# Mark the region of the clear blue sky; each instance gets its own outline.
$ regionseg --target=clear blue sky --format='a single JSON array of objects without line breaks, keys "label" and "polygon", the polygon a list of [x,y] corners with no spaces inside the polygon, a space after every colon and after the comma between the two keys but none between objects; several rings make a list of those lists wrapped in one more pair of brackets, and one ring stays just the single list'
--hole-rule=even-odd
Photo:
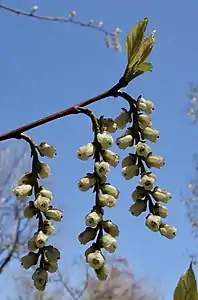
[{"label": "clear blue sky", "polygon": [[[146,16],[150,18],[149,30],[156,29],[156,45],[150,59],[154,65],[153,73],[144,75],[127,88],[127,92],[136,97],[140,94],[154,101],[156,109],[153,115],[153,126],[160,130],[160,141],[152,147],[155,154],[164,156],[166,161],[165,168],[157,172],[158,184],[172,192],[172,199],[169,205],[169,216],[167,221],[178,228],[177,238],[170,241],[157,234],[150,232],[144,225],[144,215],[138,218],[132,217],[127,210],[131,203],[130,195],[137,181],[124,181],[118,168],[110,173],[110,182],[118,187],[121,192],[119,202],[116,208],[108,211],[106,215],[118,224],[121,231],[117,255],[127,257],[135,273],[140,277],[148,277],[152,285],[165,295],[165,300],[171,300],[174,287],[181,273],[185,271],[189,263],[187,249],[192,247],[188,222],[185,216],[185,208],[181,202],[181,193],[186,194],[186,186],[193,173],[192,155],[197,147],[196,138],[196,130],[192,128],[185,113],[190,82],[197,83],[197,57],[198,49],[197,26],[197,15],[198,5],[197,1],[127,1],[62,1],[23,1],[7,0],[6,4],[28,10],[34,3],[40,6],[39,14],[58,15],[66,15],[72,9],[76,9],[78,19],[87,21],[91,18],[104,21],[105,27],[112,30],[119,26],[122,30],[122,46],[129,28],[138,20]],[[4,132],[64,108],[103,91],[112,86],[122,74],[126,61],[125,51],[118,53],[106,49],[103,40],[103,35],[95,31],[69,24],[59,24],[29,19],[22,16],[16,16],[5,11],[0,11],[0,33],[1,39],[0,56],[0,91],[1,105],[0,116],[1,132]],[[82,193],[77,190],[77,180],[87,172],[92,170],[91,162],[81,162],[76,159],[76,148],[92,140],[89,121],[83,116],[72,116],[52,123],[29,132],[37,142],[45,140],[57,147],[58,154],[55,160],[49,162],[52,168],[51,182],[55,197],[54,203],[65,211],[65,217],[59,229],[62,240],[55,239],[61,248],[67,262],[79,256],[87,248],[79,245],[77,237],[84,227],[84,218],[93,204],[93,197],[91,193]],[[91,106],[96,113],[114,117],[120,112],[120,108],[126,105],[122,99],[112,99]],[[4,284],[9,277],[8,270],[0,280],[0,287],[4,295],[9,294]],[[126,157],[127,151],[118,151],[122,157]]]}]

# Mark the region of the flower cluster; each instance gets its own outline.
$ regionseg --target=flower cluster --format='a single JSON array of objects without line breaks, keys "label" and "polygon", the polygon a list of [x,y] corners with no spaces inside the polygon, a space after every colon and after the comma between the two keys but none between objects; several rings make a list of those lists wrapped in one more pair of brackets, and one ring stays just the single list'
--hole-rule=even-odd
[{"label": "flower cluster", "polygon": [[85,218],[86,229],[80,233],[79,238],[80,243],[84,245],[91,241],[96,240],[85,252],[86,261],[94,270],[99,280],[107,280],[108,272],[105,257],[102,252],[102,247],[111,254],[117,249],[117,242],[116,238],[119,234],[118,226],[110,220],[103,220],[104,207],[111,208],[115,206],[119,196],[119,192],[115,186],[108,184],[106,176],[110,170],[110,166],[115,167],[119,164],[119,156],[110,150],[114,140],[110,134],[116,131],[117,127],[116,123],[111,118],[105,119],[101,117],[98,121],[95,117],[95,123],[93,123],[94,133],[95,131],[95,137],[93,142],[80,147],[77,151],[77,157],[82,160],[87,160],[92,156],[94,160],[94,173],[89,173],[78,181],[78,187],[80,191],[87,191],[92,188],[95,193],[95,204]]},{"label": "flower cluster", "polygon": [[52,192],[39,185],[38,178],[42,179],[47,178],[50,174],[50,169],[48,165],[38,160],[38,153],[42,156],[46,156],[49,158],[53,158],[56,154],[56,149],[44,142],[37,146],[27,135],[21,135],[30,145],[33,157],[32,172],[26,174],[19,180],[18,185],[13,190],[17,200],[24,200],[28,197],[32,196],[33,191],[34,193],[34,200],[29,201],[28,205],[24,208],[24,217],[29,219],[35,216],[38,220],[38,230],[34,234],[34,235],[28,242],[28,247],[29,253],[21,258],[21,263],[24,268],[27,269],[38,264],[39,261],[39,266],[34,273],[32,277],[35,287],[42,292],[45,288],[48,280],[48,272],[55,273],[58,268],[58,261],[60,257],[60,253],[59,250],[50,245],[46,246],[49,236],[54,232],[55,228],[53,224],[50,220],[59,221],[63,218],[63,214],[61,210],[53,207],[51,203],[53,197]]},{"label": "flower cluster", "polygon": [[[171,194],[166,190],[155,186],[157,176],[145,168],[156,168],[161,169],[164,165],[164,158],[160,156],[156,156],[152,155],[152,149],[147,144],[145,140],[155,143],[159,137],[159,131],[153,128],[152,125],[151,118],[147,115],[150,115],[154,109],[153,102],[144,99],[140,96],[137,101],[133,100],[130,104],[130,111],[124,110],[115,120],[118,128],[122,129],[133,120],[133,125],[126,130],[116,141],[117,146],[121,149],[125,149],[132,146],[134,149],[134,153],[129,153],[129,155],[122,160],[122,174],[125,179],[129,180],[139,175],[141,176],[139,184],[133,192],[131,196],[134,202],[129,209],[132,215],[137,216],[146,211],[148,205],[150,214],[146,217],[146,221],[145,223],[148,228],[153,231],[159,231],[161,235],[171,239],[176,236],[176,228],[163,222],[162,223],[162,218],[166,218],[168,215],[168,210],[166,206],[159,204],[162,203],[167,203],[171,197]],[[152,198],[154,199],[155,203],[153,203]]]}]

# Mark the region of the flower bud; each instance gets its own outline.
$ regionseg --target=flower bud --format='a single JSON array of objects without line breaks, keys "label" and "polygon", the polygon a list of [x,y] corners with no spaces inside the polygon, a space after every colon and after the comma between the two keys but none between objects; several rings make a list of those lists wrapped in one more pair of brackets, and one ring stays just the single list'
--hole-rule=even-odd
[{"label": "flower bud", "polygon": [[144,111],[145,113],[150,114],[151,114],[154,109],[154,106],[152,102],[141,97],[140,96],[137,100],[136,105],[138,110]]},{"label": "flower bud", "polygon": [[154,208],[155,214],[163,218],[166,218],[168,215],[168,208],[165,206],[163,206],[158,203],[156,203]]},{"label": "flower bud", "polygon": [[117,125],[112,118],[103,118],[102,121],[102,128],[103,126],[106,130],[107,131],[110,133],[115,133],[117,129]]},{"label": "flower bud", "polygon": [[53,197],[53,196],[52,192],[42,187],[40,190],[39,194],[44,197],[49,198],[51,201]]},{"label": "flower bud", "polygon": [[55,261],[55,262],[60,259],[60,251],[56,248],[50,245],[48,246],[46,246],[44,250],[45,255],[48,261]]},{"label": "flower bud", "polygon": [[134,150],[138,156],[147,157],[152,151],[150,147],[144,142],[138,142],[138,144],[134,146]]},{"label": "flower bud", "polygon": [[45,245],[45,244],[48,240],[48,236],[45,234],[40,230],[36,235],[35,238],[35,242],[37,247],[39,248],[43,248]]},{"label": "flower bud", "polygon": [[165,159],[161,156],[154,156],[150,155],[146,158],[146,162],[147,164],[150,168],[152,167],[159,168],[159,169],[163,167],[165,163],[164,160]]},{"label": "flower bud", "polygon": [[20,259],[21,263],[22,266],[26,269],[28,269],[34,265],[36,265],[38,261],[38,254],[37,254],[33,252],[29,252],[28,254],[24,256]]},{"label": "flower bud", "polygon": [[99,196],[99,202],[100,206],[105,207],[103,206],[108,207],[110,208],[115,206],[117,201],[112,195],[107,194],[103,194]]},{"label": "flower bud", "polygon": [[28,184],[23,184],[21,185],[20,185],[14,188],[13,191],[14,195],[15,195],[17,200],[24,200],[26,197],[31,195],[32,193],[32,186]]},{"label": "flower bud", "polygon": [[98,249],[95,243],[93,243],[85,252],[84,254],[86,259],[87,264],[88,263],[87,258],[89,254],[95,252],[97,249],[98,251]]},{"label": "flower bud", "polygon": [[133,199],[136,203],[137,200],[140,200],[145,197],[147,193],[144,189],[145,188],[143,188],[139,186],[137,186],[135,190],[134,190],[131,195],[132,201]]},{"label": "flower bud", "polygon": [[90,227],[94,227],[98,225],[97,224],[102,220],[102,215],[97,213],[98,212],[94,211],[90,213],[86,216],[86,226]]},{"label": "flower bud", "polygon": [[85,245],[86,244],[90,241],[95,239],[97,232],[97,230],[95,228],[87,227],[86,228],[83,232],[82,231],[78,237],[79,240],[81,244]]},{"label": "flower bud", "polygon": [[107,221],[103,221],[102,224],[104,231],[109,234],[113,237],[115,237],[119,236],[119,229],[117,225],[113,223],[109,220],[105,220]]},{"label": "flower bud", "polygon": [[40,211],[45,212],[48,210],[49,206],[51,200],[49,198],[43,197],[40,195],[39,195],[34,202],[35,209],[36,208],[40,210]]},{"label": "flower bud", "polygon": [[142,136],[143,138],[148,140],[154,143],[156,142],[159,137],[159,131],[153,128],[147,127],[143,129],[142,132]]},{"label": "flower bud", "polygon": [[171,197],[171,193],[166,190],[167,189],[161,189],[157,187],[156,187],[153,192],[152,194],[153,198],[157,201],[162,201],[160,202],[168,203],[168,202]]},{"label": "flower bud", "polygon": [[138,176],[139,174],[139,167],[136,165],[130,165],[128,166],[127,166],[123,168],[122,169],[122,175],[126,180],[130,180],[131,179],[135,176]]},{"label": "flower bud", "polygon": [[159,230],[161,235],[162,235],[168,238],[169,239],[171,239],[175,237],[176,235],[177,230],[174,226],[166,224],[161,224]]},{"label": "flower bud", "polygon": [[145,190],[152,190],[154,185],[156,181],[155,177],[153,175],[155,174],[146,174],[142,176],[139,182],[139,184],[143,186]]},{"label": "flower bud", "polygon": [[29,219],[33,217],[37,214],[38,210],[34,207],[34,205],[33,201],[30,201],[27,207],[25,207],[24,212],[24,217]]},{"label": "flower bud", "polygon": [[100,251],[98,250],[95,251],[95,252],[88,254],[87,259],[87,261],[92,268],[95,269],[100,269],[101,267],[105,262],[104,258]]},{"label": "flower bud", "polygon": [[150,117],[147,117],[149,116],[143,114],[139,114],[138,116],[138,120],[140,128],[143,129],[147,127],[151,127],[152,125],[152,123]]},{"label": "flower bud", "polygon": [[101,244],[102,247],[106,249],[109,253],[113,253],[116,249],[117,247],[117,243],[116,239],[109,234],[106,234],[102,236],[100,240]]},{"label": "flower bud", "polygon": [[130,206],[129,210],[133,216],[138,216],[143,212],[145,212],[147,208],[147,201],[141,200],[138,199],[134,204]]},{"label": "flower bud", "polygon": [[86,191],[93,187],[95,185],[96,181],[95,177],[93,177],[95,176],[91,174],[86,176],[82,178],[80,178],[80,180],[78,182],[78,187],[80,191]]},{"label": "flower bud", "polygon": [[54,158],[56,155],[56,148],[50,145],[46,142],[42,142],[38,147],[38,150],[41,156],[45,156],[49,158]]},{"label": "flower bud", "polygon": [[108,269],[106,264],[103,264],[100,269],[95,269],[96,274],[98,279],[101,281],[106,281],[106,280],[108,276]]},{"label": "flower bud", "polygon": [[150,230],[155,231],[153,232],[159,231],[160,224],[162,223],[161,217],[156,215],[150,214],[149,214],[146,219],[145,224]]},{"label": "flower bud", "polygon": [[103,161],[101,162],[97,162],[95,163],[95,167],[97,174],[101,177],[102,177],[110,171],[110,168],[108,163]]},{"label": "flower bud", "polygon": [[50,176],[51,169],[50,168],[47,164],[40,162],[39,165],[38,169],[39,171],[38,170],[39,176],[40,178],[44,179]]},{"label": "flower bud", "polygon": [[63,217],[63,213],[60,209],[52,208],[53,209],[49,209],[45,212],[45,216],[49,219],[51,219],[55,221],[61,221],[61,220]]},{"label": "flower bud", "polygon": [[115,153],[110,150],[104,150],[102,154],[105,161],[111,165],[112,167],[116,167],[119,163],[119,155]]},{"label": "flower bud", "polygon": [[118,128],[121,129],[125,128],[128,122],[129,124],[131,121],[131,113],[129,111],[123,110],[120,114],[120,115],[116,117],[114,121],[117,125]]},{"label": "flower bud", "polygon": [[125,157],[122,161],[122,168],[127,167],[125,166],[130,166],[131,164],[131,166],[136,164],[137,158],[138,157],[134,154],[129,154],[129,156]]},{"label": "flower bud", "polygon": [[28,241],[27,246],[28,244],[28,250],[31,251],[36,251],[38,248],[36,244],[36,240],[35,239],[36,235],[35,235]]},{"label": "flower bud", "polygon": [[112,147],[114,140],[113,142],[113,137],[111,135],[104,131],[105,132],[99,133],[97,135],[97,139],[103,149],[107,149]]},{"label": "flower bud", "polygon": [[43,233],[47,235],[51,235],[55,230],[55,227],[54,226],[50,221],[46,220],[43,222],[43,227],[42,229]]},{"label": "flower bud", "polygon": [[116,143],[119,148],[124,150],[128,147],[133,145],[133,141],[134,141],[133,137],[131,135],[127,135],[123,137],[119,137],[116,139]]},{"label": "flower bud", "polygon": [[117,188],[109,184],[105,184],[101,185],[101,190],[104,194],[108,194],[111,195],[116,199],[118,199],[119,195],[119,192]]},{"label": "flower bud", "polygon": [[33,273],[32,278],[34,282],[35,287],[39,290],[43,291],[45,289],[48,279],[48,274],[46,270],[42,268],[39,268]]},{"label": "flower bud", "polygon": [[91,143],[89,143],[85,145],[80,147],[77,151],[77,157],[81,160],[88,160],[95,152],[95,146]]}]

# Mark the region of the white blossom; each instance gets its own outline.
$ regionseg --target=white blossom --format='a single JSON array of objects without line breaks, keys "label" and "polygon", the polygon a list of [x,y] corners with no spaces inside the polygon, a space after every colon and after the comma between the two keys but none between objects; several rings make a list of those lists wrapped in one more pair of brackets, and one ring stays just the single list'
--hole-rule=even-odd
[{"label": "white blossom", "polygon": [[13,191],[14,195],[15,195],[17,200],[24,200],[26,197],[31,195],[32,191],[32,186],[29,184],[23,184],[21,185],[20,185],[14,188]]},{"label": "white blossom", "polygon": [[161,189],[157,187],[158,188],[155,188],[152,194],[153,198],[157,201],[162,201],[160,202],[168,203],[168,202],[171,198],[171,193],[166,190],[167,189]]},{"label": "white blossom", "polygon": [[112,136],[106,132],[105,131],[101,133],[98,133],[97,135],[97,139],[103,149],[107,149],[112,147],[114,141]]},{"label": "white blossom", "polygon": [[124,149],[124,151],[127,147],[132,146],[133,142],[133,137],[130,135],[125,135],[127,136],[122,136],[117,138],[116,141],[117,146],[121,149]]},{"label": "white blossom", "polygon": [[152,151],[150,147],[144,142],[138,142],[138,144],[134,146],[134,149],[136,153],[138,156],[147,157]]},{"label": "white blossom", "polygon": [[43,179],[44,179],[48,177],[49,177],[51,171],[50,167],[46,164],[41,162],[39,164],[39,170],[38,174],[39,172],[39,177]]},{"label": "white blossom", "polygon": [[56,149],[55,147],[50,145],[46,142],[42,142],[38,147],[39,152],[41,156],[45,156],[49,158],[54,158],[56,155]]},{"label": "white blossom", "polygon": [[114,121],[117,125],[117,126],[119,129],[123,129],[127,124],[128,123],[132,122],[131,121],[131,113],[128,111],[122,111],[119,116],[116,117]]},{"label": "white blossom", "polygon": [[100,241],[103,248],[105,248],[109,253],[113,253],[116,249],[117,247],[117,243],[116,239],[109,234],[106,234],[102,236]]},{"label": "white blossom", "polygon": [[154,105],[151,101],[147,100],[143,99],[145,98],[139,97],[137,100],[136,106],[137,104],[137,109],[143,111],[148,114],[151,114],[154,109]]},{"label": "white blossom", "polygon": [[48,209],[45,213],[46,217],[55,221],[61,221],[61,220],[63,217],[63,213],[60,209],[50,208],[52,209]]},{"label": "white blossom", "polygon": [[118,200],[111,195],[107,194],[103,194],[99,196],[99,202],[101,206],[103,206],[110,207],[110,208],[115,206],[117,201]]},{"label": "white blossom", "polygon": [[108,163],[103,161],[101,162],[97,162],[95,163],[95,167],[97,174],[101,177],[102,177],[110,171],[110,168]]},{"label": "white blossom", "polygon": [[112,167],[116,167],[119,163],[119,155],[110,150],[104,150],[102,154],[105,161],[111,165]]},{"label": "white blossom", "polygon": [[136,165],[130,165],[128,166],[127,166],[123,168],[122,169],[122,174],[125,179],[128,180],[132,179],[134,176],[138,176],[139,172],[139,167]]},{"label": "white blossom", "polygon": [[154,208],[155,212],[155,214],[159,215],[160,217],[165,218],[168,216],[168,208],[165,206],[159,205],[161,204],[156,203]]},{"label": "white blossom", "polygon": [[152,167],[159,168],[159,169],[163,167],[165,163],[164,162],[164,158],[161,156],[154,156],[150,155],[146,158],[146,162],[149,167]]},{"label": "white blossom", "polygon": [[104,258],[100,251],[98,250],[95,251],[95,252],[88,254],[87,259],[87,261],[92,268],[96,269],[100,269],[101,267],[105,262]]},{"label": "white blossom", "polygon": [[35,241],[36,245],[38,248],[42,248],[44,247],[46,242],[48,241],[48,237],[47,235],[43,233],[44,232],[40,230],[35,236]]},{"label": "white blossom", "polygon": [[94,211],[90,213],[86,216],[85,221],[86,219],[86,226],[90,227],[94,227],[98,225],[97,224],[102,220],[102,215],[98,213],[95,211]]},{"label": "white blossom", "polygon": [[146,219],[146,222],[145,223],[147,227],[151,230],[155,232],[158,231],[159,231],[160,225],[162,222],[161,217],[156,215],[150,214],[149,214]]},{"label": "white blossom", "polygon": [[51,200],[49,198],[41,196],[42,195],[39,195],[34,202],[35,209],[36,208],[40,210],[40,211],[45,212],[48,210]]},{"label": "white blossom", "polygon": [[80,147],[77,151],[77,157],[81,160],[88,160],[95,152],[95,146],[91,143],[89,143],[85,145]]},{"label": "white blossom", "polygon": [[154,185],[156,181],[155,175],[153,174],[146,174],[142,176],[139,182],[139,184],[143,186],[145,190],[152,190]]},{"label": "white blossom", "polygon": [[108,194],[113,196],[114,198],[118,199],[119,195],[119,192],[117,188],[109,184],[105,184],[101,185],[101,190],[104,194]]},{"label": "white blossom", "polygon": [[143,114],[139,114],[138,116],[138,120],[140,128],[143,129],[147,127],[151,127],[152,125],[152,124],[151,120],[149,116]]},{"label": "white blossom", "polygon": [[141,133],[142,133],[142,136],[143,138],[148,140],[154,143],[158,140],[159,136],[159,131],[153,128],[147,127],[143,129]]},{"label": "white blossom", "polygon": [[171,239],[175,237],[176,235],[177,230],[174,226],[167,224],[162,224],[159,229],[161,235],[162,235],[168,238],[169,239]]},{"label": "white blossom", "polygon": [[93,177],[95,176],[91,174],[89,175],[88,175],[82,178],[78,181],[78,187],[80,191],[86,191],[93,187],[95,185],[96,181],[95,177]]}]

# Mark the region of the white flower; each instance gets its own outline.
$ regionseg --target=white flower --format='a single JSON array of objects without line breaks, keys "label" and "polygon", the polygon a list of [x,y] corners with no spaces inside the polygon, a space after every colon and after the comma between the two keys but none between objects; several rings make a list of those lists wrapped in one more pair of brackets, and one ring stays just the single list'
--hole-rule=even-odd
[{"label": "white flower", "polygon": [[154,156],[150,155],[146,158],[146,162],[149,167],[152,167],[159,168],[159,169],[163,167],[165,163],[164,160],[165,159],[161,156]]},{"label": "white flower", "polygon": [[39,194],[44,197],[46,197],[50,199],[51,201],[53,197],[53,196],[52,192],[42,187],[40,190]]},{"label": "white flower", "polygon": [[146,174],[142,176],[139,182],[139,184],[143,186],[145,190],[152,190],[154,185],[156,181],[155,175],[153,174]]},{"label": "white flower", "polygon": [[111,165],[111,166],[116,167],[119,163],[119,155],[110,150],[104,150],[102,154],[105,161]]},{"label": "white flower", "polygon": [[61,220],[63,217],[63,213],[60,209],[50,208],[52,209],[48,209],[45,213],[45,215],[46,217],[55,221],[61,221]]},{"label": "white flower", "polygon": [[142,114],[138,114],[138,120],[140,128],[143,129],[147,127],[151,127],[152,125],[152,123],[150,117],[146,115]]},{"label": "white flower", "polygon": [[46,142],[42,142],[38,147],[39,152],[41,156],[45,156],[49,158],[54,158],[56,155],[56,149],[55,147],[50,145]]},{"label": "white flower", "polygon": [[133,137],[131,135],[127,135],[125,136],[121,137],[123,136],[117,138],[116,141],[117,146],[121,149],[126,149],[128,147],[133,145]]},{"label": "white flower", "polygon": [[113,253],[116,249],[117,247],[117,243],[116,239],[109,234],[106,234],[102,236],[100,240],[101,244],[102,247],[106,249],[109,253]]},{"label": "white flower", "polygon": [[125,179],[128,180],[132,179],[134,176],[138,176],[139,172],[139,167],[136,165],[130,165],[128,166],[127,166],[123,168],[122,169],[122,174]]},{"label": "white flower", "polygon": [[175,237],[176,235],[177,230],[174,226],[166,224],[162,224],[160,227],[159,232],[160,230],[160,234],[168,238],[169,239],[171,239]]},{"label": "white flower", "polygon": [[101,206],[103,206],[110,207],[110,208],[115,206],[117,201],[112,195],[107,194],[103,194],[99,196],[99,202]]},{"label": "white flower", "polygon": [[97,232],[94,228],[88,227],[84,230],[84,231],[79,234],[78,238],[81,244],[85,245],[86,244],[90,241],[95,239]]},{"label": "white flower", "polygon": [[95,252],[88,254],[87,259],[87,261],[92,268],[97,269],[101,268],[101,267],[105,262],[104,258],[100,251],[98,250],[95,251]]},{"label": "white flower", "polygon": [[39,177],[43,179],[44,179],[48,177],[49,177],[51,171],[50,167],[46,164],[41,162],[39,164],[39,170],[38,174],[39,172]]},{"label": "white flower", "polygon": [[28,269],[34,265],[36,265],[38,261],[38,254],[33,252],[29,252],[28,254],[24,256],[20,259],[21,263],[22,266],[26,269]]},{"label": "white flower", "polygon": [[24,217],[29,219],[36,215],[38,211],[34,206],[34,205],[33,201],[30,201],[28,205],[28,206],[25,207],[24,212]]},{"label": "white flower", "polygon": [[102,126],[110,133],[115,133],[117,129],[117,125],[112,118],[106,118],[102,119]]},{"label": "white flower", "polygon": [[117,225],[113,223],[109,220],[105,220],[107,221],[103,221],[102,224],[104,231],[109,234],[113,237],[115,237],[119,236],[119,229]]},{"label": "white flower", "polygon": [[35,6],[31,7],[31,13],[32,13],[36,12],[39,8],[38,6],[34,5]]},{"label": "white flower", "polygon": [[130,154],[122,160],[122,168],[123,168],[130,165],[135,165],[137,160],[137,156],[134,154]]},{"label": "white flower", "polygon": [[35,236],[35,242],[37,247],[39,248],[43,248],[45,245],[45,244],[48,240],[48,236],[45,234],[40,230]]},{"label": "white flower", "polygon": [[95,270],[97,277],[100,281],[106,281],[106,280],[108,276],[108,269],[106,264],[103,264],[101,268],[96,270],[95,268]]},{"label": "white flower", "polygon": [[145,98],[139,97],[137,100],[136,106],[137,104],[137,109],[143,111],[148,114],[151,114],[154,109],[154,105],[151,101],[147,100],[143,99]]},{"label": "white flower", "polygon": [[55,231],[55,227],[54,226],[50,221],[46,220],[45,220],[43,224],[43,228],[42,229],[45,234],[50,235]]},{"label": "white flower", "polygon": [[48,246],[46,246],[44,250],[45,255],[48,261],[56,261],[60,259],[60,251],[56,248],[50,245]]},{"label": "white flower", "polygon": [[40,210],[40,211],[45,212],[48,210],[51,200],[49,198],[43,197],[40,195],[39,195],[34,202],[35,209],[36,208]]},{"label": "white flower", "polygon": [[142,132],[142,136],[143,138],[148,140],[154,143],[156,142],[159,137],[159,131],[153,128],[147,127],[143,129]]},{"label": "white flower", "polygon": [[155,232],[158,231],[159,231],[160,225],[162,222],[161,217],[156,215],[150,214],[149,214],[146,219],[145,223],[147,227],[151,230]]},{"label": "white flower", "polygon": [[117,125],[117,126],[119,129],[123,129],[127,124],[128,123],[132,122],[131,121],[131,113],[129,111],[125,111],[125,110],[121,112],[119,116],[116,117],[114,121]]},{"label": "white flower", "polygon": [[101,177],[102,177],[110,171],[110,168],[108,163],[103,161],[101,162],[97,162],[95,163],[95,167],[97,174]]},{"label": "white flower", "polygon": [[86,191],[93,187],[95,185],[96,181],[95,177],[93,177],[95,176],[91,174],[89,175],[88,175],[82,178],[78,181],[78,187],[80,191]]},{"label": "white flower", "polygon": [[23,184],[21,185],[20,185],[14,188],[13,191],[14,195],[15,195],[17,200],[24,200],[26,197],[31,195],[32,193],[32,186],[28,184]]},{"label": "white flower", "polygon": [[129,211],[130,211],[132,215],[137,216],[139,216],[141,213],[146,211],[147,207],[147,202],[143,200],[139,200],[138,198],[134,204],[130,206]]},{"label": "white flower", "polygon": [[113,137],[111,135],[104,131],[105,132],[99,133],[97,135],[97,139],[103,149],[107,149],[112,147],[114,140],[113,142]]},{"label": "white flower", "polygon": [[44,291],[45,288],[48,280],[48,274],[46,270],[42,268],[39,268],[33,273],[32,278],[34,282],[34,285],[38,290],[43,291]]},{"label": "white flower", "polygon": [[139,187],[135,187],[137,188],[132,192],[131,197],[135,202],[138,200],[140,200],[145,197],[146,193],[146,190],[145,192],[144,188],[137,186]]},{"label": "white flower", "polygon": [[101,222],[102,218],[102,215],[97,213],[98,212],[94,211],[90,213],[86,216],[85,221],[86,219],[86,226],[93,227],[97,226],[98,223]]},{"label": "white flower", "polygon": [[162,201],[160,202],[168,203],[168,202],[171,198],[171,193],[169,192],[165,189],[155,188],[152,194],[153,198],[157,201]]},{"label": "white flower", "polygon": [[154,208],[155,212],[155,214],[161,216],[159,217],[166,218],[168,215],[168,208],[165,206],[163,206],[158,203],[156,203]]},{"label": "white flower", "polygon": [[77,151],[77,157],[81,160],[88,160],[95,152],[95,146],[91,143],[89,143],[85,145],[80,147]]},{"label": "white flower", "polygon": [[152,152],[151,148],[144,142],[138,142],[138,144],[134,146],[134,149],[135,151],[138,156],[147,157],[149,154],[150,153]]},{"label": "white flower", "polygon": [[105,185],[101,185],[101,190],[104,194],[108,194],[113,196],[114,198],[118,199],[119,195],[119,192],[117,188],[109,184],[103,184]]}]

